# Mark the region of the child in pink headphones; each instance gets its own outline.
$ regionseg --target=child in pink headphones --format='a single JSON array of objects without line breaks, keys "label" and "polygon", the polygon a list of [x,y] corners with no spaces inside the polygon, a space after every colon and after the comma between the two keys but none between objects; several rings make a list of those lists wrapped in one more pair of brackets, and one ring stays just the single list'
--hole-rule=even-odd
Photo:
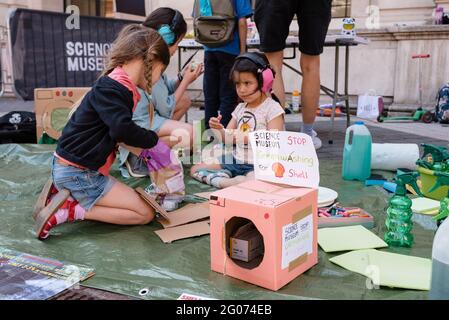
[{"label": "child in pink headphones", "polygon": [[232,154],[224,154],[214,163],[203,163],[192,166],[190,174],[196,179],[218,188],[223,188],[240,183],[245,180],[254,178],[253,155],[247,134],[252,131],[263,130],[284,130],[284,111],[280,104],[276,101],[270,95],[275,74],[264,54],[256,52],[248,52],[237,57],[230,74],[230,78],[234,82],[238,96],[243,102],[238,105],[232,114],[232,118],[226,129],[220,122],[221,116],[211,118],[208,125],[220,139],[226,143],[235,144]]}]

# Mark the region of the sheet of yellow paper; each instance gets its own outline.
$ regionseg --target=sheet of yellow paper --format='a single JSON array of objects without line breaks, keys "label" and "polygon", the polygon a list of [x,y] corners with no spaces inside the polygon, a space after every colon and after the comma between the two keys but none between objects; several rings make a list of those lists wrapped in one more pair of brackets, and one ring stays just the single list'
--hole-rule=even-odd
[{"label": "sheet of yellow paper", "polygon": [[331,258],[330,261],[346,269],[363,275],[371,279],[373,285],[420,290],[429,290],[431,279],[431,260],[423,258],[384,252],[372,249],[354,251]]},{"label": "sheet of yellow paper", "polygon": [[387,247],[388,245],[379,237],[361,225],[357,225],[355,226],[350,226],[331,228],[323,228],[318,230],[318,243],[322,249],[326,252],[347,251],[354,250],[378,248]]},{"label": "sheet of yellow paper", "polygon": [[412,199],[412,211],[418,213],[428,215],[434,215],[438,213],[440,205],[440,202],[432,199],[424,198],[421,197],[419,198]]}]

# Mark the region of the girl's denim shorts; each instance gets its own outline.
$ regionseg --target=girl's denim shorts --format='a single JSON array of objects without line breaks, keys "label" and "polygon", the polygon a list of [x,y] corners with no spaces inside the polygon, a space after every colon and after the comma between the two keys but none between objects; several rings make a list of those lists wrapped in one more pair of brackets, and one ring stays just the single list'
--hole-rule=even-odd
[{"label": "girl's denim shorts", "polygon": [[116,180],[109,176],[105,176],[96,171],[88,169],[81,169],[73,166],[60,164],[56,157],[53,157],[52,170],[52,177],[55,187],[59,190],[66,189],[70,192],[72,197],[80,204],[82,208],[88,211],[105,195],[110,191]]}]

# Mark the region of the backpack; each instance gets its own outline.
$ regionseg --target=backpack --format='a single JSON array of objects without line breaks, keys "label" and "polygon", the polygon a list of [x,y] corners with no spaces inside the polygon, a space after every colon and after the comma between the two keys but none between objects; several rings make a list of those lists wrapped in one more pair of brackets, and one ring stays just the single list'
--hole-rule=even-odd
[{"label": "backpack", "polygon": [[443,85],[438,92],[437,97],[437,101],[435,109],[435,117],[438,122],[445,124],[449,124],[449,83],[448,83],[444,85]]},{"label": "backpack", "polygon": [[36,120],[34,112],[18,111],[14,111],[8,113],[0,118],[0,144],[13,143],[36,143]]},{"label": "backpack", "polygon": [[234,0],[194,0],[193,19],[193,25],[196,41],[208,47],[214,48],[223,46],[233,40],[234,32],[237,22],[234,6]]}]

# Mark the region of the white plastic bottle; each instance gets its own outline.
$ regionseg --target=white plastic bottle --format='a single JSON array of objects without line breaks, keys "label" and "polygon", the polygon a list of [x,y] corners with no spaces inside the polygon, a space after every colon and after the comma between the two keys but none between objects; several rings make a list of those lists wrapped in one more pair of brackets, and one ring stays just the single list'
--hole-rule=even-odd
[{"label": "white plastic bottle", "polygon": [[439,227],[434,238],[432,253],[432,265],[431,288],[429,295],[429,299],[436,300],[449,300],[449,216]]},{"label": "white plastic bottle", "polygon": [[292,111],[295,112],[299,112],[300,104],[300,92],[298,90],[294,90],[292,93],[292,98],[291,96],[292,104]]}]

